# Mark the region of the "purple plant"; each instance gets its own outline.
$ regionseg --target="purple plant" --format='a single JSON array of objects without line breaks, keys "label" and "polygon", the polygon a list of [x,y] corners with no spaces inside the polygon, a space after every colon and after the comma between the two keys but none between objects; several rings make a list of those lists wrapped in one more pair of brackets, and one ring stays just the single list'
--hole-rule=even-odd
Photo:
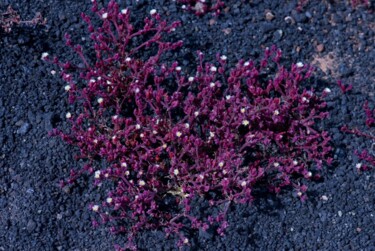
[{"label": "purple plant", "polygon": [[351,89],[352,91],[353,86],[351,84],[347,85],[344,85],[341,80],[338,80],[337,83],[342,93],[343,94],[344,94],[350,91]]},{"label": "purple plant", "polygon": [[25,21],[21,20],[21,18],[19,14],[9,5],[6,11],[1,13],[0,14],[0,26],[1,30],[3,30],[8,33],[11,32],[13,26],[23,25],[32,26],[41,25],[45,25],[47,19],[43,19],[43,18],[40,13],[37,13],[35,17],[31,20]]},{"label": "purple plant", "polygon": [[354,8],[361,5],[368,7],[372,6],[371,5],[371,4],[370,0],[351,0],[350,2],[353,8]]},{"label": "purple plant", "polygon": [[[367,150],[363,150],[361,151],[356,150],[355,149],[354,154],[358,156],[361,161],[362,162],[360,162],[356,164],[356,168],[360,171],[366,171],[370,169],[375,167],[375,156]],[[371,128],[375,126],[375,108],[371,109],[369,105],[368,101],[366,101],[363,106],[364,111],[366,116],[366,120],[365,123],[368,128]],[[342,126],[341,131],[348,133],[353,134],[359,137],[369,139],[373,141],[375,141],[375,136],[371,133],[367,133],[357,128],[351,129],[347,126]]]},{"label": "purple plant", "polygon": [[[155,10],[151,10],[151,18],[146,18],[144,27],[136,32],[130,22],[130,10],[120,8],[113,0],[105,8],[99,9],[98,4],[93,0],[93,10],[103,23],[97,29],[86,14],[81,15],[87,24],[95,55],[94,61],[87,57],[80,45],[73,45],[70,37],[66,36],[68,46],[74,49],[83,62],[84,67],[79,67],[70,62],[62,63],[56,58],[52,61],[62,67],[62,77],[67,83],[65,89],[69,94],[69,103],[76,106],[76,111],[68,112],[66,116],[71,125],[70,131],[65,132],[55,129],[51,134],[61,136],[64,141],[78,148],[80,152],[77,158],[87,162],[83,168],[71,171],[71,177],[61,185],[71,184],[84,173],[93,176],[95,186],[107,183],[114,185],[104,201],[91,204],[90,209],[100,214],[100,220],[94,224],[109,224],[112,232],[127,234],[129,241],[125,248],[135,249],[133,241],[138,232],[148,229],[162,229],[169,235],[179,235],[179,245],[189,245],[189,240],[184,235],[183,228],[207,230],[211,226],[218,226],[217,232],[222,235],[228,225],[226,213],[232,203],[247,203],[252,201],[255,187],[264,186],[277,194],[285,187],[292,187],[301,200],[306,200],[307,180],[317,179],[324,164],[330,164],[330,138],[327,132],[318,130],[315,125],[316,121],[325,119],[328,115],[323,97],[316,94],[313,89],[302,89],[301,84],[307,82],[313,72],[310,67],[297,64],[288,69],[280,64],[281,51],[274,47],[266,49],[264,57],[259,63],[242,60],[232,69],[226,67],[227,56],[217,55],[217,63],[205,63],[203,53],[198,52],[199,64],[195,73],[186,75],[177,62],[168,65],[160,62],[161,56],[167,51],[180,47],[181,43],[164,42],[162,38],[179,26],[178,21],[168,25]],[[211,206],[221,210],[215,215],[197,215],[192,212],[191,205],[195,198],[205,198]],[[98,159],[106,161],[106,168],[101,168],[98,164]],[[44,53],[43,58],[48,59],[48,55]],[[150,56],[145,57],[146,50]]]}]

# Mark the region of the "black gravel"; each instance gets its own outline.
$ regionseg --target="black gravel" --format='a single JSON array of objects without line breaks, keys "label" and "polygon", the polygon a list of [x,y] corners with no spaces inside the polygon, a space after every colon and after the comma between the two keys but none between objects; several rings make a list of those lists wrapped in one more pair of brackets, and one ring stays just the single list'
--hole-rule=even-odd
[{"label": "black gravel", "polygon": [[[178,60],[188,71],[194,63],[195,51],[199,49],[205,53],[208,60],[212,60],[218,52],[225,54],[232,65],[240,58],[257,58],[267,46],[276,45],[284,51],[284,64],[300,62],[317,65],[316,87],[319,91],[327,87],[333,91],[328,99],[331,118],[321,126],[331,133],[334,143],[334,165],[324,171],[324,180],[310,183],[308,201],[302,203],[289,192],[276,196],[266,194],[259,197],[252,205],[231,207],[228,215],[230,226],[225,237],[221,237],[211,232],[191,234],[192,250],[375,250],[375,170],[359,174],[355,167],[358,160],[352,153],[355,149],[369,148],[372,143],[340,132],[339,128],[345,124],[363,128],[364,120],[362,105],[366,99],[374,104],[375,76],[375,18],[373,9],[358,8],[353,10],[345,1],[311,1],[302,12],[296,11],[296,1],[256,0],[248,1],[238,0],[228,1],[230,8],[217,18],[207,15],[201,18],[182,11],[180,6],[173,1],[161,0],[119,0],[122,6],[128,5],[134,12],[132,17],[142,20],[154,7],[168,20],[181,20],[184,26],[177,30],[173,37],[185,40],[185,48],[168,56],[168,60]],[[32,18],[36,12],[40,12],[48,19],[45,27],[32,28],[24,27],[14,28],[10,34],[0,33],[0,250],[113,250],[113,243],[124,243],[124,237],[111,235],[104,227],[94,229],[91,225],[92,212],[87,209],[89,202],[96,199],[97,193],[84,181],[72,189],[61,190],[57,185],[60,179],[67,177],[70,168],[78,165],[72,157],[75,151],[56,138],[47,137],[48,131],[57,126],[64,126],[64,115],[68,109],[62,81],[50,73],[54,67],[41,61],[42,52],[48,52],[63,59],[70,59],[74,54],[64,46],[62,37],[65,32],[71,33],[76,42],[88,36],[78,14],[89,11],[91,1],[57,0],[31,1],[24,0],[0,1],[0,9],[4,11],[9,3],[26,19]],[[144,232],[137,240],[141,250],[177,250],[174,240],[166,240],[161,232]],[[353,90],[343,95],[335,83],[340,78],[344,84],[353,84]],[[271,12],[274,17],[266,19],[266,12]]]}]

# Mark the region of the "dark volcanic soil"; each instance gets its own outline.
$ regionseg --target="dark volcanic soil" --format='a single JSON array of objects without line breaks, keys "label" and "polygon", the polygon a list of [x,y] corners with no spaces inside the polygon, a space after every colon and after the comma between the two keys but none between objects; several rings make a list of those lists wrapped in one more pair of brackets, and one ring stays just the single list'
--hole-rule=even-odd
[{"label": "dark volcanic soil", "polygon": [[[361,127],[364,123],[363,102],[368,99],[374,105],[375,77],[375,18],[373,10],[360,7],[354,10],[344,1],[323,1],[311,0],[301,13],[296,11],[296,1],[274,0],[228,1],[229,8],[217,18],[207,15],[201,18],[182,11],[181,6],[170,0],[124,0],[119,2],[133,10],[133,17],[142,20],[152,9],[156,9],[170,20],[181,20],[184,24],[175,34],[176,39],[183,39],[186,45],[177,53],[170,55],[170,60],[177,60],[189,70],[195,62],[194,56],[197,49],[204,52],[209,60],[213,59],[216,53],[226,54],[231,65],[241,58],[257,58],[267,46],[276,45],[283,50],[285,64],[300,62],[317,65],[317,89],[331,88],[332,92],[328,99],[331,118],[322,126],[332,134],[335,149],[334,154],[335,164],[324,172],[324,181],[310,184],[309,200],[303,204],[289,192],[280,196],[262,195],[252,205],[232,207],[229,214],[230,226],[225,237],[220,237],[214,234],[200,234],[192,235],[192,250],[375,250],[375,170],[359,174],[355,167],[358,160],[352,153],[354,149],[370,148],[371,143],[340,132],[339,128],[344,124]],[[96,195],[88,185],[84,183],[70,190],[61,190],[57,185],[59,180],[67,176],[70,168],[77,165],[73,159],[74,150],[56,138],[49,138],[46,133],[56,126],[63,126],[64,116],[68,108],[63,88],[64,84],[58,76],[50,73],[54,67],[40,60],[43,51],[68,60],[74,54],[64,46],[63,34],[68,31],[77,42],[88,36],[79,15],[82,12],[89,12],[90,1],[57,0],[32,1],[22,0],[2,0],[0,4],[0,9],[4,11],[9,3],[26,19],[31,19],[38,10],[48,19],[46,27],[29,28],[25,27],[14,28],[10,34],[0,33],[0,250],[113,250],[113,243],[124,243],[124,237],[111,235],[104,227],[96,229],[91,228],[92,212],[86,209],[91,200],[97,200]],[[137,240],[141,250],[176,250],[174,240],[165,240],[161,232],[145,232]],[[341,78],[345,84],[353,84],[353,90],[343,95],[335,82]],[[269,10],[275,17],[267,21],[266,14]]]}]

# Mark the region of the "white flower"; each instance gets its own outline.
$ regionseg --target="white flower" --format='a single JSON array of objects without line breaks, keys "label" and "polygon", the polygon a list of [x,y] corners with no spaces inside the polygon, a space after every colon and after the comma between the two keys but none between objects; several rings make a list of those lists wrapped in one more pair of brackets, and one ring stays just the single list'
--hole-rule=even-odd
[{"label": "white flower", "polygon": [[179,174],[179,170],[178,169],[174,169],[173,173],[175,173],[173,174],[177,176]]},{"label": "white flower", "polygon": [[97,101],[99,104],[103,103],[104,99],[103,101],[103,98],[98,98]]},{"label": "white flower", "polygon": [[42,54],[41,59],[44,60],[50,55],[46,52],[45,52],[43,53]]},{"label": "white flower", "polygon": [[100,178],[101,171],[99,170],[95,172],[95,178],[98,179]]},{"label": "white flower", "polygon": [[127,167],[127,163],[126,162],[122,162],[121,164],[121,168],[122,167],[126,168]]},{"label": "white flower", "polygon": [[112,116],[113,121],[114,120],[117,120],[118,119],[118,115],[116,115]]},{"label": "white flower", "polygon": [[90,79],[89,83],[94,83],[95,81],[95,79]]},{"label": "white flower", "polygon": [[125,175],[128,176],[130,175],[130,172],[129,171],[125,171]]},{"label": "white flower", "polygon": [[245,108],[241,108],[240,112],[243,113],[245,113],[246,109]]},{"label": "white flower", "polygon": [[137,87],[135,90],[135,93],[139,93],[140,91],[139,87],[138,89]]},{"label": "white flower", "polygon": [[243,119],[242,124],[245,126],[249,125],[249,121],[248,120],[244,120]]},{"label": "white flower", "polygon": [[56,71],[55,70],[51,70],[50,74],[51,73],[53,75],[57,74],[56,73]]},{"label": "white flower", "polygon": [[71,113],[69,112],[67,113],[66,114],[66,118],[69,119],[72,117]]},{"label": "white flower", "polygon": [[297,165],[298,163],[298,161],[297,160],[293,160],[293,165]]},{"label": "white flower", "polygon": [[247,185],[246,181],[242,181],[241,186],[244,187]]},{"label": "white flower", "polygon": [[305,65],[301,62],[299,62],[295,65],[299,68],[301,68]]},{"label": "white flower", "polygon": [[274,115],[277,115],[275,116],[279,115],[279,111],[277,110],[275,110],[274,113]]},{"label": "white flower", "polygon": [[196,118],[199,114],[199,112],[197,111],[195,112],[194,113],[194,114]]},{"label": "white flower", "polygon": [[184,238],[183,243],[185,244],[189,243],[189,240],[186,238]]},{"label": "white flower", "polygon": [[157,13],[157,10],[156,9],[152,9],[150,12],[150,15],[153,15]]},{"label": "white flower", "polygon": [[106,202],[109,204],[113,202],[113,199],[109,197],[109,198],[106,199]]},{"label": "white flower", "polygon": [[177,71],[181,71],[183,69],[179,66],[178,66],[174,69]]},{"label": "white flower", "polygon": [[331,90],[329,88],[325,88],[323,91],[326,93],[331,93]]},{"label": "white flower", "polygon": [[185,123],[185,127],[187,130],[190,126],[189,123]]},{"label": "white flower", "polygon": [[187,8],[186,5],[182,5],[181,7],[182,9],[186,9]]},{"label": "white flower", "polygon": [[247,60],[244,64],[244,66],[249,66],[250,64],[249,60],[248,62]]},{"label": "white flower", "polygon": [[224,162],[222,160],[219,164],[219,167],[223,167],[224,166]]},{"label": "white flower", "polygon": [[224,61],[227,60],[227,56],[223,55],[219,58]]},{"label": "white flower", "polygon": [[302,102],[307,103],[309,103],[309,101],[306,97],[302,97]]},{"label": "white flower", "polygon": [[302,192],[300,191],[296,193],[298,194],[297,195],[300,197],[302,196]]},{"label": "white flower", "polygon": [[227,170],[224,169],[222,172],[224,175],[227,174]]},{"label": "white flower", "polygon": [[140,129],[142,127],[138,124],[137,123],[135,127],[137,128],[135,129]]},{"label": "white flower", "polygon": [[210,85],[211,88],[215,87],[215,83],[213,82],[211,82]]},{"label": "white flower", "polygon": [[279,167],[281,165],[277,162],[276,161],[273,165],[275,166],[273,167]]},{"label": "white flower", "polygon": [[193,82],[194,81],[194,77],[190,76],[188,79],[189,82]]},{"label": "white flower", "polygon": [[108,17],[108,13],[106,12],[102,14],[102,17],[103,19],[107,19]]},{"label": "white flower", "polygon": [[98,205],[94,205],[93,207],[92,205],[92,209],[95,213],[96,212],[99,210],[99,206]]},{"label": "white flower", "polygon": [[357,169],[361,169],[362,167],[362,163],[357,163],[356,166]]},{"label": "white flower", "polygon": [[226,95],[226,100],[230,100],[231,99],[231,95]]},{"label": "white flower", "polygon": [[210,71],[212,72],[216,72],[217,70],[217,68],[215,66],[211,66]]},{"label": "white flower", "polygon": [[130,56],[129,58],[128,56],[125,60],[126,62],[130,62],[131,60]]},{"label": "white flower", "polygon": [[178,131],[177,130],[176,135],[177,137],[181,137],[182,135],[182,133]]},{"label": "white flower", "polygon": [[166,149],[167,148],[167,144],[164,143],[162,146],[163,149]]},{"label": "white flower", "polygon": [[308,172],[307,175],[307,177],[312,177],[312,172]]},{"label": "white flower", "polygon": [[121,12],[123,14],[127,14],[128,10],[129,9],[122,9]]},{"label": "white flower", "polygon": [[213,132],[209,132],[210,136],[210,138],[213,138],[215,135],[215,133]]},{"label": "white flower", "polygon": [[64,87],[65,91],[69,91],[71,88],[71,86],[69,85],[67,85]]},{"label": "white flower", "polygon": [[145,181],[141,180],[138,182],[139,186],[145,186],[146,182],[145,184]]},{"label": "white flower", "polygon": [[141,132],[140,137],[143,138],[144,136],[143,132],[142,134]]},{"label": "white flower", "polygon": [[108,80],[106,81],[107,85],[112,85],[112,82]]},{"label": "white flower", "polygon": [[154,130],[151,132],[155,135],[158,133],[156,132],[158,131]]}]

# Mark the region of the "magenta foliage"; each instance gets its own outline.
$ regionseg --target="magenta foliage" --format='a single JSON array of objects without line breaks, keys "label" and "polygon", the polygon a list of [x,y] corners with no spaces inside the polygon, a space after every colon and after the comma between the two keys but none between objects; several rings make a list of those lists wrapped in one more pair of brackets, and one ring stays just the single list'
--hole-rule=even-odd
[{"label": "magenta foliage", "polygon": [[364,104],[363,108],[365,112],[366,117],[366,121],[365,122],[368,127],[370,127],[375,126],[375,108],[373,109],[370,108],[367,100]]},{"label": "magenta foliage", "polygon": [[[78,109],[67,116],[71,124],[70,132],[56,131],[52,132],[81,151],[77,158],[86,160],[87,164],[80,170],[73,170],[67,184],[71,184],[84,173],[92,174],[96,185],[107,182],[114,185],[104,202],[89,207],[100,214],[102,223],[109,223],[113,233],[125,232],[129,238],[128,248],[134,248],[131,241],[139,231],[147,229],[164,229],[168,235],[174,234],[180,237],[180,245],[189,243],[182,233],[187,219],[189,228],[206,230],[211,224],[219,224],[218,233],[222,235],[227,226],[226,213],[231,203],[247,203],[253,200],[254,186],[265,184],[271,191],[280,192],[283,187],[293,187],[296,193],[303,201],[306,197],[306,181],[319,177],[319,172],[325,163],[331,163],[328,132],[316,130],[315,122],[324,119],[329,115],[324,110],[327,104],[311,89],[302,89],[301,84],[307,81],[312,73],[310,67],[293,65],[289,69],[280,64],[281,51],[275,48],[266,49],[264,58],[258,63],[251,61],[240,61],[232,70],[226,67],[226,56],[218,56],[215,64],[204,62],[203,53],[198,52],[199,64],[195,73],[187,77],[177,62],[170,65],[162,64],[159,59],[166,51],[178,48],[182,42],[173,43],[163,42],[162,38],[176,28],[180,23],[167,24],[157,13],[153,13],[151,18],[146,18],[144,27],[136,32],[130,22],[130,10],[120,10],[117,4],[112,0],[106,8],[100,9],[94,0],[93,10],[103,22],[99,28],[95,28],[88,16],[82,15],[88,26],[96,58],[94,62],[87,58],[81,46],[72,44],[70,37],[66,36],[68,45],[80,56],[84,64],[84,68],[54,60],[63,70],[62,76],[68,84],[69,100]],[[221,208],[220,213],[206,217],[193,215],[191,208],[192,200],[199,197],[207,199],[210,205]],[[169,210],[164,201],[171,197],[176,208]],[[105,160],[107,164],[105,168],[100,169],[95,159]],[[145,50],[152,54],[143,59]],[[73,74],[78,71],[79,77]]]},{"label": "magenta foliage", "polygon": [[368,7],[372,6],[371,5],[370,0],[352,0],[350,1],[352,6],[355,7],[362,5]]},{"label": "magenta foliage", "polygon": [[338,80],[337,83],[342,93],[343,94],[344,94],[350,91],[351,89],[352,91],[353,86],[351,85],[344,85],[341,80]]},{"label": "magenta foliage", "polygon": [[[375,167],[375,156],[372,154],[367,150],[363,150],[361,151],[355,150],[354,154],[355,153],[363,163],[361,162],[357,163],[356,166],[358,170],[363,171],[369,170],[371,168]],[[366,126],[370,129],[375,126],[375,108],[371,109],[369,105],[368,101],[366,101],[363,106],[364,111],[366,116],[366,120],[365,122]],[[375,141],[375,137],[373,134],[365,132],[364,131],[357,128],[351,129],[347,127],[349,126],[342,126],[341,131],[348,133],[353,134],[359,137],[368,139],[373,141],[374,142]]]}]

